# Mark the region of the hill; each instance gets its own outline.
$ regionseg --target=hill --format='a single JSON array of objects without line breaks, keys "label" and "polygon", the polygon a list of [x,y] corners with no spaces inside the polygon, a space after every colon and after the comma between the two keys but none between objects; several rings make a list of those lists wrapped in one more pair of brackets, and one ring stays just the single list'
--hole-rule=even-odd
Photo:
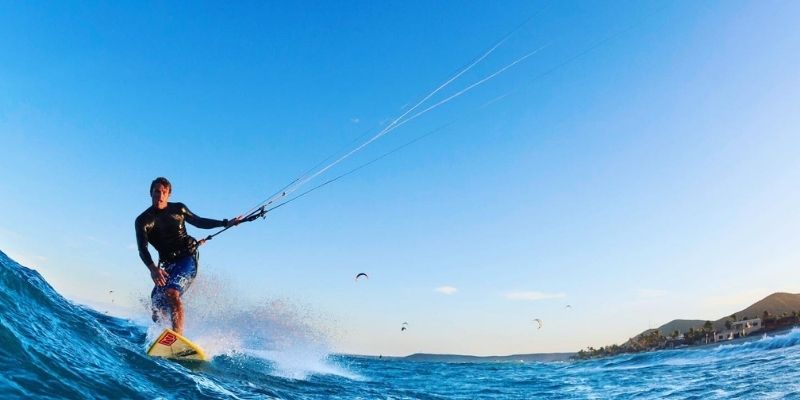
[{"label": "hill", "polygon": [[[778,292],[772,294],[744,309],[735,313],[737,320],[753,318],[761,318],[765,311],[769,312],[772,316],[779,316],[784,313],[789,315],[795,312],[800,312],[800,294]],[[715,329],[719,330],[724,329],[725,322],[731,316],[725,316],[713,322]]]},{"label": "hill", "polygon": [[[712,321],[715,331],[721,331],[725,330],[725,321],[730,319],[730,315],[736,315],[737,320],[741,320],[747,318],[761,318],[765,310],[771,314],[778,316],[785,313],[800,312],[800,294],[778,292],[770,295],[744,309],[727,316],[724,316],[716,320]],[[691,328],[700,329],[707,320],[682,320],[678,319],[672,321],[657,328],[663,336],[669,336],[673,331],[677,330],[682,333],[686,332]],[[639,337],[653,331],[647,330],[636,336]]]},{"label": "hill", "polygon": [[[692,328],[698,328],[703,326],[703,324],[707,321],[703,320],[693,320],[677,319],[672,321],[657,328],[660,333],[665,336],[669,336],[671,334],[676,330],[680,332],[685,332]],[[648,331],[642,332],[647,333]]]}]

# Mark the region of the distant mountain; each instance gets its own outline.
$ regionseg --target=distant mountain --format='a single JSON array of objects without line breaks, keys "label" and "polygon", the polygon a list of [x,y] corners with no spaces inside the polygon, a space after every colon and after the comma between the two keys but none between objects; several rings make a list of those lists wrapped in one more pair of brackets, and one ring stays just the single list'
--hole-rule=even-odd
[{"label": "distant mountain", "polygon": [[504,356],[476,356],[445,354],[433,354],[417,353],[402,358],[402,359],[412,361],[435,362],[456,363],[501,362],[542,362],[565,361],[569,359],[577,353],[548,353],[526,354],[519,354]]},{"label": "distant mountain", "polygon": [[[744,309],[735,313],[738,321],[747,318],[762,318],[764,311],[768,311],[772,316],[779,316],[784,313],[789,314],[793,312],[800,312],[800,294],[778,292],[772,294]],[[726,316],[714,321],[715,329],[724,328],[724,322],[731,316]]]},{"label": "distant mountain", "polygon": [[[737,320],[741,320],[745,318],[761,318],[765,310],[773,315],[778,316],[784,313],[800,312],[800,294],[778,292],[772,294],[744,309],[735,313]],[[674,320],[657,328],[663,336],[668,336],[676,330],[682,333],[687,332],[690,328],[701,329],[707,320]],[[725,321],[731,318],[729,314],[712,322],[713,326],[716,331],[723,331],[725,328]],[[636,336],[638,337],[652,331],[652,329],[649,329]]]},{"label": "distant mountain", "polygon": [[692,328],[696,329],[703,326],[706,321],[704,320],[691,320],[677,319],[672,321],[657,328],[662,335],[667,336],[671,335],[676,329],[680,332],[685,332]]}]

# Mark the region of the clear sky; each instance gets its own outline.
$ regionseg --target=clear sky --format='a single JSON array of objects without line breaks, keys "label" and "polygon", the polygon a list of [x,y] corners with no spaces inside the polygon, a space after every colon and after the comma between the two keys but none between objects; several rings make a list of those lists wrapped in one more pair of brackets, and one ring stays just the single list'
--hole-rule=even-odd
[{"label": "clear sky", "polygon": [[[269,218],[228,231],[203,247],[199,279],[223,280],[246,304],[286,298],[317,315],[338,351],[368,354],[450,353],[495,354],[564,351],[621,342],[643,330],[678,318],[715,319],[737,311],[774,291],[800,292],[800,211],[800,3],[791,1],[549,2],[333,2],[144,3],[140,2],[2,2],[0,15],[0,250],[38,271],[65,297],[98,306],[136,309],[153,285],[135,250],[133,220],[149,204],[148,185],[158,175],[173,181],[173,197],[203,217],[229,218],[247,210],[331,154],[350,147],[361,134],[380,130],[526,20],[534,16],[489,56],[425,104],[434,104],[538,48],[542,50],[479,86],[381,138],[306,186],[311,187],[447,123],[447,128],[272,213]],[[352,281],[359,271],[369,273],[369,281]],[[190,227],[196,237],[207,233]]]}]

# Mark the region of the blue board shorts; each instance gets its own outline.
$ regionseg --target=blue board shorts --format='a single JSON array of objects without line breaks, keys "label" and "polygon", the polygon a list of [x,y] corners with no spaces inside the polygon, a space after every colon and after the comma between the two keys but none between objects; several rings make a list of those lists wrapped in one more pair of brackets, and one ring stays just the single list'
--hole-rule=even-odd
[{"label": "blue board shorts", "polygon": [[165,286],[155,286],[151,293],[151,300],[154,308],[165,310],[169,308],[165,295],[166,290],[171,288],[178,290],[181,295],[187,290],[193,281],[197,274],[197,261],[194,256],[188,255],[166,264],[163,267],[168,276],[167,281]]}]

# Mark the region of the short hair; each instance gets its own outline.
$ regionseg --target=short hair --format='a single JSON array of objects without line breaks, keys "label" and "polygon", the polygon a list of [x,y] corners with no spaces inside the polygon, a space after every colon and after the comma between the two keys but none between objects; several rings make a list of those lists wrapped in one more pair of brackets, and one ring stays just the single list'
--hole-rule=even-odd
[{"label": "short hair", "polygon": [[150,187],[150,192],[152,193],[153,188],[158,184],[160,184],[168,189],[171,194],[171,184],[167,178],[163,177],[158,177],[152,181]]}]

